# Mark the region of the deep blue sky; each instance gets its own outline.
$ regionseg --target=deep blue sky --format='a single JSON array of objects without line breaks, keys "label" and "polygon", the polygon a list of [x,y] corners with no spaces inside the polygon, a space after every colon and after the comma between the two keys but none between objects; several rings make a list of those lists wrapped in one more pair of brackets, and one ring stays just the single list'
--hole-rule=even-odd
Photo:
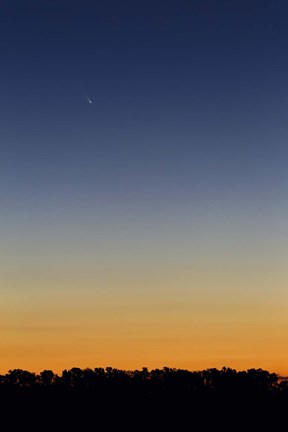
[{"label": "deep blue sky", "polygon": [[[8,200],[20,195],[29,200],[41,194],[45,201],[55,194],[75,193],[127,198],[154,199],[159,196],[200,194],[243,195],[268,193],[277,194],[286,193],[287,121],[287,78],[288,8],[285,1],[89,1],[9,1],[1,2],[0,16],[1,48],[1,199]],[[92,98],[94,104],[88,105],[85,94]]]}]

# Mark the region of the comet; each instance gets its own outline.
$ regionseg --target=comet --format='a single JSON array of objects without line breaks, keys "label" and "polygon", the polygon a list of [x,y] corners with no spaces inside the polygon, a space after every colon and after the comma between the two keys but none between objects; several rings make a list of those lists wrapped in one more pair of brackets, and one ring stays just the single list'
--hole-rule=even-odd
[{"label": "comet", "polygon": [[87,101],[91,104],[92,104],[92,101],[90,97],[88,95],[87,97]]}]

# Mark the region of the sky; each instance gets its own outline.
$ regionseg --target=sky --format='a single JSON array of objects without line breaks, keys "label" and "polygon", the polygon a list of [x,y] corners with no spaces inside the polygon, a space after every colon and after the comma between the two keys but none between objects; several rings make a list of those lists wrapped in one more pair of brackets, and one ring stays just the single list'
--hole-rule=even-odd
[{"label": "sky", "polygon": [[288,373],[288,226],[287,122],[288,110],[288,6],[286,0],[121,0],[42,0],[2,0],[0,11],[0,374],[15,368],[38,372],[48,368],[58,373],[72,367],[112,367],[126,369],[174,367],[196,370],[212,367],[261,368],[284,375]]}]

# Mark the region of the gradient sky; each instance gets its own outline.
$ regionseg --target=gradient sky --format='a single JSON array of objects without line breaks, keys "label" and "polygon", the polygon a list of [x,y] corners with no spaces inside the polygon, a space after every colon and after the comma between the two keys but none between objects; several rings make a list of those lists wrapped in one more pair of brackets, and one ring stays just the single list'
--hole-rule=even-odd
[{"label": "gradient sky", "polygon": [[226,366],[241,369],[259,367],[283,374],[288,374],[288,173],[287,169],[288,153],[288,6],[286,0],[101,0],[97,1],[77,0],[2,0],[0,7],[0,280],[0,374],[16,367],[37,372],[48,368],[57,372],[73,367],[153,368],[167,366],[193,370]]}]

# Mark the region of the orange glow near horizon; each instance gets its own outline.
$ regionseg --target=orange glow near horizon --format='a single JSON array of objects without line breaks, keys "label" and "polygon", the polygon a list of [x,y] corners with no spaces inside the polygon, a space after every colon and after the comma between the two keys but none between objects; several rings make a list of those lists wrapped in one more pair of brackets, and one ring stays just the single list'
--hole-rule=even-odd
[{"label": "orange glow near horizon", "polygon": [[[17,367],[38,373],[45,369],[52,369],[56,374],[73,367],[90,368],[110,366],[127,370],[170,367],[198,370],[214,367],[220,368],[224,366],[242,370],[260,368],[283,375],[287,374],[288,355],[287,344],[288,317],[286,313],[288,300],[284,295],[285,285],[279,280],[277,297],[269,289],[272,280],[267,273],[257,280],[251,271],[246,270],[245,277],[222,268],[209,275],[200,267],[192,269],[175,268],[166,273],[153,269],[141,273],[131,272],[129,277],[123,273],[110,275],[98,273],[75,273],[71,275],[57,273],[25,274],[18,276],[7,275],[0,316],[1,348],[0,374]],[[246,284],[250,277],[252,286]]]}]

